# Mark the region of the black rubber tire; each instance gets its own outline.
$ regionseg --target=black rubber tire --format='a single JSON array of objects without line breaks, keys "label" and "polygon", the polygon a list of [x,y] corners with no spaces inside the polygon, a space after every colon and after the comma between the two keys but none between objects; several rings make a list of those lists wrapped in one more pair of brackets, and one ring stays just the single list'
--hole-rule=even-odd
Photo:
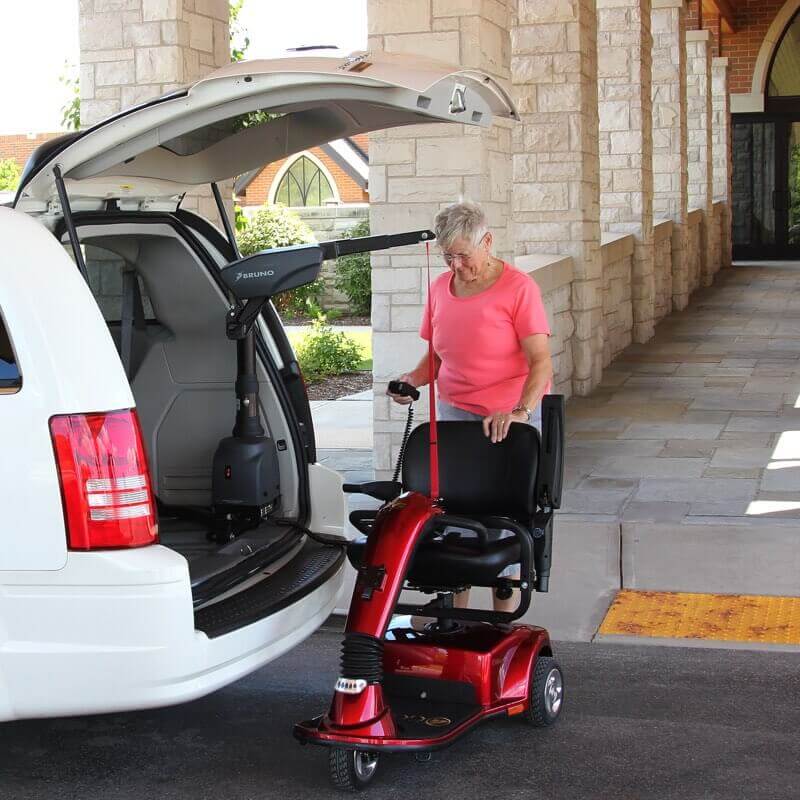
[{"label": "black rubber tire", "polygon": [[[350,749],[338,748],[330,748],[329,753],[329,771],[331,780],[335,788],[343,791],[354,792],[364,789],[372,780],[377,771],[379,754],[374,752],[366,753]],[[359,769],[357,762],[367,759],[374,760],[374,767],[366,774],[363,768]]]},{"label": "black rubber tire", "polygon": [[[530,698],[529,707],[525,715],[525,720],[534,727],[546,727],[555,723],[559,716],[563,707],[564,697],[564,685],[563,674],[558,663],[554,658],[547,656],[541,656],[537,660],[530,679]],[[560,689],[558,696],[558,702],[553,703],[553,686],[547,684],[552,675]]]}]

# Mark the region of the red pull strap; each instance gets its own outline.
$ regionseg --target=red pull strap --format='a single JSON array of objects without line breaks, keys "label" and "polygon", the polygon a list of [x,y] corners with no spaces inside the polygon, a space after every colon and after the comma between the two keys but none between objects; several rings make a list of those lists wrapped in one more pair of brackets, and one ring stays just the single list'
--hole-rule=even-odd
[{"label": "red pull strap", "polygon": [[433,338],[432,304],[430,290],[431,285],[430,274],[430,244],[426,240],[427,276],[428,300],[427,306],[428,310],[429,335],[428,346],[428,356],[430,421],[429,430],[430,438],[429,442],[430,452],[430,499],[435,502],[439,499],[439,479],[438,446],[436,411],[435,373]]}]

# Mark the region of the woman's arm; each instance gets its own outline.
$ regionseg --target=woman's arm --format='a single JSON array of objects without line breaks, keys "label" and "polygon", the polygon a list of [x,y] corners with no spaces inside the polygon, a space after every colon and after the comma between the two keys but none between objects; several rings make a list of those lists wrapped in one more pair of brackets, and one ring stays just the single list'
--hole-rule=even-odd
[{"label": "woman's arm", "polygon": [[[429,383],[429,361],[427,352],[420,360],[415,368],[410,372],[399,376],[398,381],[409,383],[416,387],[424,386]],[[412,398],[390,393],[387,388],[387,395],[396,402],[402,405],[406,405],[412,402]],[[438,374],[441,364],[441,360],[438,355],[434,352],[434,377],[438,376]]]},{"label": "woman's arm", "polygon": [[[532,334],[519,341],[529,365],[529,372],[517,405],[532,409],[540,402],[553,376],[553,372],[547,334]],[[498,412],[483,418],[484,434],[494,442],[502,441],[507,435],[512,421],[523,422],[527,420],[524,412]]]},{"label": "woman's arm", "polygon": [[529,373],[522,390],[518,405],[533,409],[541,400],[547,388],[553,377],[553,370],[549,347],[549,337],[545,334],[534,334],[522,339],[520,343],[529,365]]},{"label": "woman's arm", "polygon": [[[405,376],[411,384],[417,387],[423,386],[428,384],[430,371],[429,364],[429,358],[426,352],[420,360],[415,368]],[[441,364],[441,360],[438,355],[434,352],[434,378],[437,378]]]}]

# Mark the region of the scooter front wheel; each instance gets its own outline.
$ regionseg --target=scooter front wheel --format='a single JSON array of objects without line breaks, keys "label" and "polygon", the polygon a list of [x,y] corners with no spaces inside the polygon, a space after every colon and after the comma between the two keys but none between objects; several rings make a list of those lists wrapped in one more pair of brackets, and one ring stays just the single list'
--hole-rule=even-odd
[{"label": "scooter front wheel", "polygon": [[366,787],[372,780],[377,770],[379,759],[379,753],[340,748],[331,748],[329,752],[329,770],[332,783],[338,789],[346,791],[357,791]]}]

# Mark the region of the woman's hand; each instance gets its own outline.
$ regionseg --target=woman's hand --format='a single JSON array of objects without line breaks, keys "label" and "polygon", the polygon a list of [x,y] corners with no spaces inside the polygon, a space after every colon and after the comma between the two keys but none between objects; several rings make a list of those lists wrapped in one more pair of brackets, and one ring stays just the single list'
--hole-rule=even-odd
[{"label": "woman's hand", "polygon": [[484,418],[482,423],[485,435],[494,443],[500,442],[505,439],[507,435],[512,422],[522,422],[526,421],[527,417],[521,410],[517,412],[497,412]]},{"label": "woman's hand", "polygon": [[[413,401],[411,397],[391,393],[387,388],[386,394],[395,402],[402,405],[410,405]],[[417,382],[414,379],[413,374],[407,373],[398,377],[396,380],[400,382],[408,383],[416,387],[418,386]]]}]

